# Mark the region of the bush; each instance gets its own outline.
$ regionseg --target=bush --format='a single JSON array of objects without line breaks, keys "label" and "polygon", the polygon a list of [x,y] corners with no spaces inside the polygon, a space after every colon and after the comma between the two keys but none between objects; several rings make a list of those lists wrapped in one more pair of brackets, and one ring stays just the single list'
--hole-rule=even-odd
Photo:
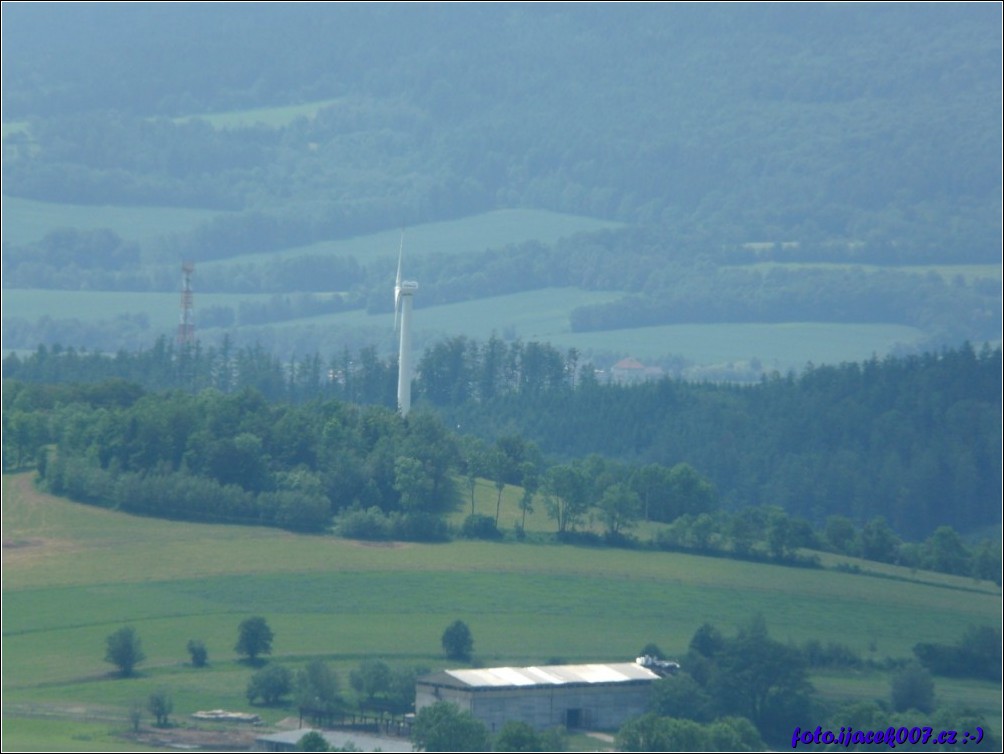
[{"label": "bush", "polygon": [[934,709],[934,683],[928,670],[917,663],[913,662],[909,664],[893,676],[891,683],[891,701],[893,709],[898,712],[914,709],[927,714]]},{"label": "bush", "polygon": [[446,656],[450,659],[464,661],[469,661],[473,648],[473,640],[470,630],[462,620],[456,620],[443,632],[441,643]]},{"label": "bush", "polygon": [[413,512],[394,517],[392,530],[394,538],[399,540],[423,542],[440,542],[449,540],[449,530],[445,521],[436,514],[424,512]]},{"label": "bush", "polygon": [[281,699],[292,690],[293,675],[289,669],[278,665],[270,665],[255,673],[251,678],[246,689],[246,695],[249,703],[254,704],[256,700],[260,698],[265,706],[277,704]]},{"label": "bush", "polygon": [[391,522],[378,506],[373,506],[368,509],[352,508],[343,512],[339,519],[338,526],[338,533],[343,537],[352,539],[373,540],[386,540],[391,538]]},{"label": "bush", "polygon": [[327,741],[322,734],[316,731],[311,731],[300,738],[296,745],[296,750],[302,752],[326,752],[329,750]]},{"label": "bush", "polygon": [[489,751],[489,734],[485,726],[468,712],[462,712],[455,705],[441,701],[420,710],[417,714],[412,729],[412,741],[419,750],[449,752],[454,752]]},{"label": "bush", "polygon": [[498,529],[493,518],[482,514],[473,514],[466,517],[461,530],[461,535],[466,538],[472,539],[493,540],[502,538],[502,534]]},{"label": "bush", "polygon": [[192,639],[187,642],[187,649],[190,655],[193,666],[198,667],[206,667],[208,660],[208,653],[204,643],[200,640]]}]

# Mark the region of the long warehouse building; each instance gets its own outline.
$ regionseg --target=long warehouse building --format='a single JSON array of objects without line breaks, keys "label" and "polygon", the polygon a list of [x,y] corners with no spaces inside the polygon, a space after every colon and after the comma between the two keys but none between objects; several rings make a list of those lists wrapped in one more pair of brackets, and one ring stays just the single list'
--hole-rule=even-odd
[{"label": "long warehouse building", "polygon": [[495,733],[509,720],[521,721],[541,730],[558,727],[609,730],[618,728],[628,719],[647,712],[652,684],[663,676],[638,663],[616,663],[610,664],[559,665],[521,668],[509,667],[447,670],[419,677],[416,682],[416,712],[439,701],[449,702],[470,713]]}]

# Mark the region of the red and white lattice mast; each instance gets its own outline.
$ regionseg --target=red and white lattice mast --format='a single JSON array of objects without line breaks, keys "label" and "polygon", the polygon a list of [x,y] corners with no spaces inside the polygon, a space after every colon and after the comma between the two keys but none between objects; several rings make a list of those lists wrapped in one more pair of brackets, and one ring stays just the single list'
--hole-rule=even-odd
[{"label": "red and white lattice mast", "polygon": [[193,345],[195,341],[195,331],[194,310],[192,286],[192,277],[194,270],[194,262],[184,261],[182,267],[181,313],[177,336],[177,344],[180,346]]}]

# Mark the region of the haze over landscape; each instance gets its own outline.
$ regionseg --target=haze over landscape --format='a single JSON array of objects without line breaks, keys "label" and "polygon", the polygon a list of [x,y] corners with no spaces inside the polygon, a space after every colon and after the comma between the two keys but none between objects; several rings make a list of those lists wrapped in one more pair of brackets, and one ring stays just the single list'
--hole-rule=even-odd
[{"label": "haze over landscape", "polygon": [[[562,342],[606,363],[628,355],[698,364],[759,361],[769,370],[1000,338],[999,72],[992,6],[752,7],[614,6],[425,6],[132,8],[31,4],[8,7],[4,89],[4,291],[4,347],[31,350],[41,341],[107,350],[145,345],[177,325],[177,298],[129,293],[179,293],[181,259],[196,262],[197,322],[202,342],[259,343],[286,356],[374,343],[387,352],[394,342],[385,318],[399,230],[404,227],[428,317],[416,319],[420,347],[443,335],[506,333]],[[830,352],[804,323],[839,323]],[[564,321],[536,323],[533,314],[545,316],[558,287]],[[734,343],[729,324],[775,324]],[[483,314],[473,319],[450,305],[484,299]],[[535,291],[516,305],[500,296]]]},{"label": "haze over landscape", "polygon": [[[609,733],[619,749],[784,747],[795,726],[979,724],[991,749],[1000,740],[1002,204],[1002,17],[999,3],[790,4],[5,3],[2,8],[2,191],[4,735],[19,750],[185,745],[178,722],[200,709],[253,709],[277,730],[330,678],[327,720],[347,710],[404,714],[417,676],[447,666],[630,661],[649,644],[682,662],[675,688],[658,681],[650,716]],[[399,417],[395,279],[400,244],[404,280],[414,280],[408,417]],[[747,653],[796,669],[754,704],[731,687]],[[248,617],[267,616],[277,639],[272,662],[233,656],[234,629]],[[144,665],[110,674],[100,655],[126,625],[144,637]],[[439,632],[458,618],[473,629],[477,652],[452,656]],[[288,668],[287,692],[260,694],[268,668]],[[532,746],[601,746],[598,738],[554,736]],[[386,662],[385,687],[369,684],[364,658]],[[206,668],[184,656],[188,638],[210,651]],[[517,745],[490,730],[473,747]],[[152,711],[158,692],[174,702],[166,721]],[[236,723],[226,748],[253,744]],[[440,746],[421,725],[415,746]]]}]

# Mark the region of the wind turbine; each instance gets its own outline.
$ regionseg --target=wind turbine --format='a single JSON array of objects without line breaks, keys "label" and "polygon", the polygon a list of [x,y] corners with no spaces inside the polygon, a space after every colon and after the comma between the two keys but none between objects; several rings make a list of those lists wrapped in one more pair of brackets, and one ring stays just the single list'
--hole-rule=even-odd
[{"label": "wind turbine", "polygon": [[402,418],[406,418],[410,410],[411,398],[411,315],[413,294],[418,288],[418,282],[402,280],[403,245],[403,234],[402,232],[394,293],[395,309],[395,329],[400,329],[399,370],[397,392],[398,410]]}]

